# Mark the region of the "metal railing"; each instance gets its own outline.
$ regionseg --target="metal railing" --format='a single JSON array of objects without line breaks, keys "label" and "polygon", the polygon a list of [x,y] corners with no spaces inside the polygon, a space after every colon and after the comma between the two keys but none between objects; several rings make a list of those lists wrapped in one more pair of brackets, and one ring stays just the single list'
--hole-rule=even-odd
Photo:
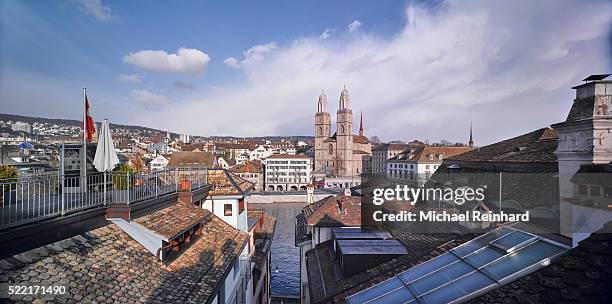
[{"label": "metal railing", "polygon": [[179,168],[147,173],[120,172],[96,173],[85,176],[61,176],[59,172],[40,176],[31,176],[8,179],[0,179],[0,228],[17,225],[50,217],[67,214],[94,207],[103,206],[107,204],[129,204],[154,198],[176,192],[182,189],[194,190],[207,184],[207,168],[198,168]]}]

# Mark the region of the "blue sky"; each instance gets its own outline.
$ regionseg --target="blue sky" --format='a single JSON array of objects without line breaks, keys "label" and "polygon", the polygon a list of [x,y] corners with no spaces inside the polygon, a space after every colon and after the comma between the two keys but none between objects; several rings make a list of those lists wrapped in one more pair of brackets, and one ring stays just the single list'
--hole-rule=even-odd
[{"label": "blue sky", "polygon": [[81,86],[87,86],[95,120],[109,118],[111,122],[143,125],[198,135],[312,135],[313,114],[320,91],[325,90],[330,101],[330,112],[335,112],[338,95],[344,84],[349,85],[354,113],[364,110],[367,134],[387,139],[465,140],[470,121],[474,121],[476,139],[482,144],[525,132],[564,119],[574,93],[569,88],[588,74],[612,71],[609,33],[612,9],[606,1],[567,2],[547,1],[518,5],[509,2],[473,1],[223,1],[191,2],[75,0],[55,1],[17,1],[1,0],[0,4],[1,28],[0,43],[0,94],[3,113],[78,119],[81,115]]}]

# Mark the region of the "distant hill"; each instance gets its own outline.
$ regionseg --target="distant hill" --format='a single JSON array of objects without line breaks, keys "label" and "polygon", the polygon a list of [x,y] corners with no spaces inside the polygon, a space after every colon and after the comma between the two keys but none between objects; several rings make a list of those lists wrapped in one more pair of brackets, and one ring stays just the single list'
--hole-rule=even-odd
[{"label": "distant hill", "polygon": [[[26,122],[31,124],[35,122],[61,125],[68,126],[82,126],[82,121],[78,120],[34,117],[0,113],[0,121],[19,121]],[[250,137],[228,136],[194,136],[191,137],[205,138],[208,139],[229,141],[236,140],[250,140],[254,141],[269,140],[276,143],[282,139],[288,139],[294,141],[303,141],[310,142],[314,141],[314,136],[266,136]],[[120,128],[139,133],[143,132],[160,133],[166,133],[166,131],[147,127],[128,125],[110,123],[111,129]],[[180,135],[177,133],[170,132],[171,136],[176,137]]]},{"label": "distant hill", "polygon": [[[11,120],[12,121],[19,121],[26,122],[31,124],[35,122],[41,123],[45,123],[70,126],[81,126],[83,122],[79,120],[65,119],[57,119],[51,118],[33,117],[25,116],[10,114],[6,114],[0,113],[0,120],[5,121]],[[161,130],[146,127],[129,125],[125,125],[110,123],[111,128],[119,128],[136,130],[156,132],[166,132]]]}]

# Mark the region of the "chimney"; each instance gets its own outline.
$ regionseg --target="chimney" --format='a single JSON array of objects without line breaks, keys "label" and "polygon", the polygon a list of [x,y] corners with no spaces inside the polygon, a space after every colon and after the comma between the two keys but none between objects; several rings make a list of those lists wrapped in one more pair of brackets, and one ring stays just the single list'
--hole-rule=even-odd
[{"label": "chimney", "polygon": [[345,188],[344,192],[344,196],[351,196],[351,192],[350,188]]},{"label": "chimney", "polygon": [[575,222],[574,219],[587,218],[591,221],[598,217],[587,213],[584,207],[569,203],[569,199],[574,196],[574,186],[570,180],[582,165],[609,163],[612,159],[612,131],[610,127],[612,123],[612,81],[606,79],[610,74],[592,75],[584,79],[585,83],[571,88],[576,90],[576,97],[565,121],[551,126],[559,132],[557,149],[554,151],[558,161],[558,177],[560,205],[560,233],[573,239],[574,246],[581,239],[588,237],[589,232],[580,227],[581,223]]},{"label": "chimney", "polygon": [[307,204],[311,204],[314,203],[314,187],[313,185],[309,183],[307,186]]}]

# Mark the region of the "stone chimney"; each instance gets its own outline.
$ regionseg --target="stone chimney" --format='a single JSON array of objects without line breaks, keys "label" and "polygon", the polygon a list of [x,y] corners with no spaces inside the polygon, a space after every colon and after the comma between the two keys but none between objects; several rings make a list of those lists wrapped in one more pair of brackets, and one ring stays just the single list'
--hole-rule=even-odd
[{"label": "stone chimney", "polygon": [[576,229],[574,219],[587,216],[568,202],[574,193],[574,186],[571,182],[571,178],[579,170],[581,165],[608,163],[612,160],[612,81],[604,79],[609,75],[592,75],[585,79],[585,83],[574,87],[576,91],[576,97],[566,120],[553,126],[559,133],[558,145],[555,154],[558,160],[559,176],[560,216],[560,231],[563,235],[574,238],[574,243],[577,243],[575,236]]}]

